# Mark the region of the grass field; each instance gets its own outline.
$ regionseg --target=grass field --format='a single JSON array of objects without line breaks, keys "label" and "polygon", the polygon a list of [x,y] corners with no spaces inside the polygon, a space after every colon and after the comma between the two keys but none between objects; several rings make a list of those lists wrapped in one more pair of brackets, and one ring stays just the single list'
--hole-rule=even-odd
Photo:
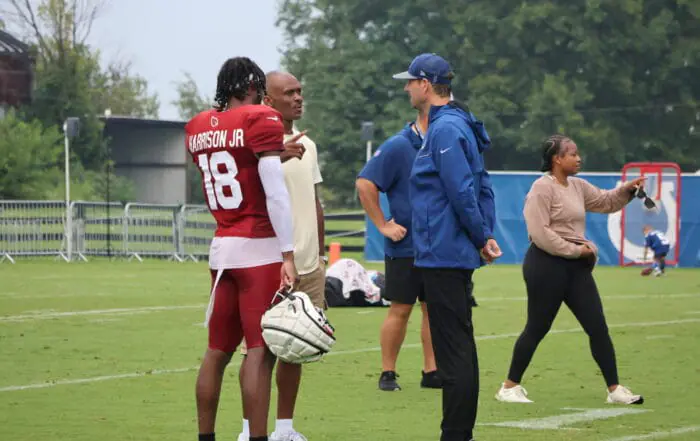
[{"label": "grass field", "polygon": [[[202,323],[210,284],[205,264],[157,261],[73,263],[19,259],[16,265],[0,264],[0,440],[196,440],[194,382],[207,337]],[[481,393],[476,440],[531,441],[629,441],[653,439],[687,441],[700,439],[700,405],[694,383],[700,373],[700,271],[673,269],[662,279],[640,278],[638,269],[598,268],[596,273],[617,353],[621,381],[645,396],[646,404],[634,408],[605,405],[605,385],[590,355],[587,340],[570,312],[563,308],[549,336],[542,342],[523,382],[535,404],[521,405],[499,403],[492,398],[507,370],[513,344],[524,323],[524,291],[519,267],[499,265],[480,270],[475,278],[479,307],[474,311],[481,372]],[[439,440],[440,391],[420,389],[419,314],[412,316],[407,342],[400,356],[398,369],[403,390],[395,393],[379,392],[376,385],[379,372],[378,331],[386,310],[381,308],[339,308],[328,311],[339,341],[329,357],[306,367],[294,425],[312,441],[379,440]],[[240,402],[235,364],[227,371],[217,431],[219,440],[235,440],[240,428]],[[526,422],[530,429],[492,425],[506,422]],[[610,415],[609,410],[640,412]]]}]

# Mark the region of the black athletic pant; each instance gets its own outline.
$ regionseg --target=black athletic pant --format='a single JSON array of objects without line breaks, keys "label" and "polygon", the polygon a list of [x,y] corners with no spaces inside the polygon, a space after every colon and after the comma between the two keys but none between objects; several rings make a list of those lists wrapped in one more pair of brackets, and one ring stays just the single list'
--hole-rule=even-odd
[{"label": "black athletic pant", "polygon": [[524,330],[516,341],[508,377],[513,382],[520,383],[523,375],[528,366],[539,343],[548,332],[563,301],[567,305],[582,326],[588,336],[593,357],[600,368],[608,386],[618,384],[618,376],[614,349],[608,330],[599,293],[592,274],[593,265],[591,261],[584,259],[567,259],[551,255],[538,248],[533,243],[527,252],[523,264],[523,274],[526,284],[528,300],[527,315],[527,322]]},{"label": "black athletic pant", "polygon": [[666,263],[665,260],[666,256],[667,258],[667,253],[662,253],[657,255],[656,254],[655,258],[658,262],[660,271],[665,272]]},{"label": "black athletic pant", "polygon": [[472,322],[472,270],[444,269],[435,269],[421,268],[421,274],[423,279],[433,345],[437,367],[443,381],[442,396],[442,407],[443,417],[441,425],[442,432],[441,441],[468,441],[472,439],[472,433],[476,419],[479,389],[479,377],[477,355]]}]

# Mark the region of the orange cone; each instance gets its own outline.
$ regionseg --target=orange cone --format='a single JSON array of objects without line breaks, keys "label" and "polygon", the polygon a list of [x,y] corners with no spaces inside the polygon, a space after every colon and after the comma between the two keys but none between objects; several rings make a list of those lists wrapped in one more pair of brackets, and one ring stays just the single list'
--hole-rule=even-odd
[{"label": "orange cone", "polygon": [[332,242],[329,246],[329,266],[333,264],[338,260],[340,259],[341,255],[341,244],[337,242]]}]

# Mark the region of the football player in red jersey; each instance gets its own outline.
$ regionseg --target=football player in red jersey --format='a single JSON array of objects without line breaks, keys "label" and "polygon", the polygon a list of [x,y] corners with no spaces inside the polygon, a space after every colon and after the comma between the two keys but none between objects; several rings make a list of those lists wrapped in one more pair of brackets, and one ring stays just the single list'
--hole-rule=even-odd
[{"label": "football player in red jersey", "polygon": [[271,380],[275,359],[264,343],[260,322],[276,291],[282,286],[298,284],[298,276],[294,261],[290,201],[281,167],[280,154],[283,149],[284,129],[280,113],[260,104],[265,93],[266,83],[264,72],[252,61],[244,56],[226,60],[218,75],[215,108],[198,114],[186,126],[186,148],[202,174],[203,189],[209,208],[217,223],[216,231],[210,247],[209,259],[212,287],[206,318],[208,329],[208,346],[201,365],[196,385],[199,441],[215,441],[215,423],[224,371],[234,352],[245,336],[248,352],[241,366],[241,392],[244,411],[249,417],[250,441],[267,441],[267,422],[270,402]]}]

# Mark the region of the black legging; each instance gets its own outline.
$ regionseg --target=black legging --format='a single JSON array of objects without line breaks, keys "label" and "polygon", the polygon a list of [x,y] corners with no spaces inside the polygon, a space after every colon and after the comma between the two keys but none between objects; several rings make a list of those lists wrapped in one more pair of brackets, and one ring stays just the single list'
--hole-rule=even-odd
[{"label": "black legging", "polygon": [[566,303],[589,337],[591,352],[602,372],[608,387],[619,383],[614,348],[608,330],[599,293],[592,274],[593,265],[585,259],[572,260],[550,255],[532,244],[527,252],[523,264],[523,274],[526,284],[528,300],[528,313],[527,322],[524,330],[515,343],[508,379],[516,383],[520,383],[523,375],[529,364],[539,343],[549,331],[562,303]]}]

